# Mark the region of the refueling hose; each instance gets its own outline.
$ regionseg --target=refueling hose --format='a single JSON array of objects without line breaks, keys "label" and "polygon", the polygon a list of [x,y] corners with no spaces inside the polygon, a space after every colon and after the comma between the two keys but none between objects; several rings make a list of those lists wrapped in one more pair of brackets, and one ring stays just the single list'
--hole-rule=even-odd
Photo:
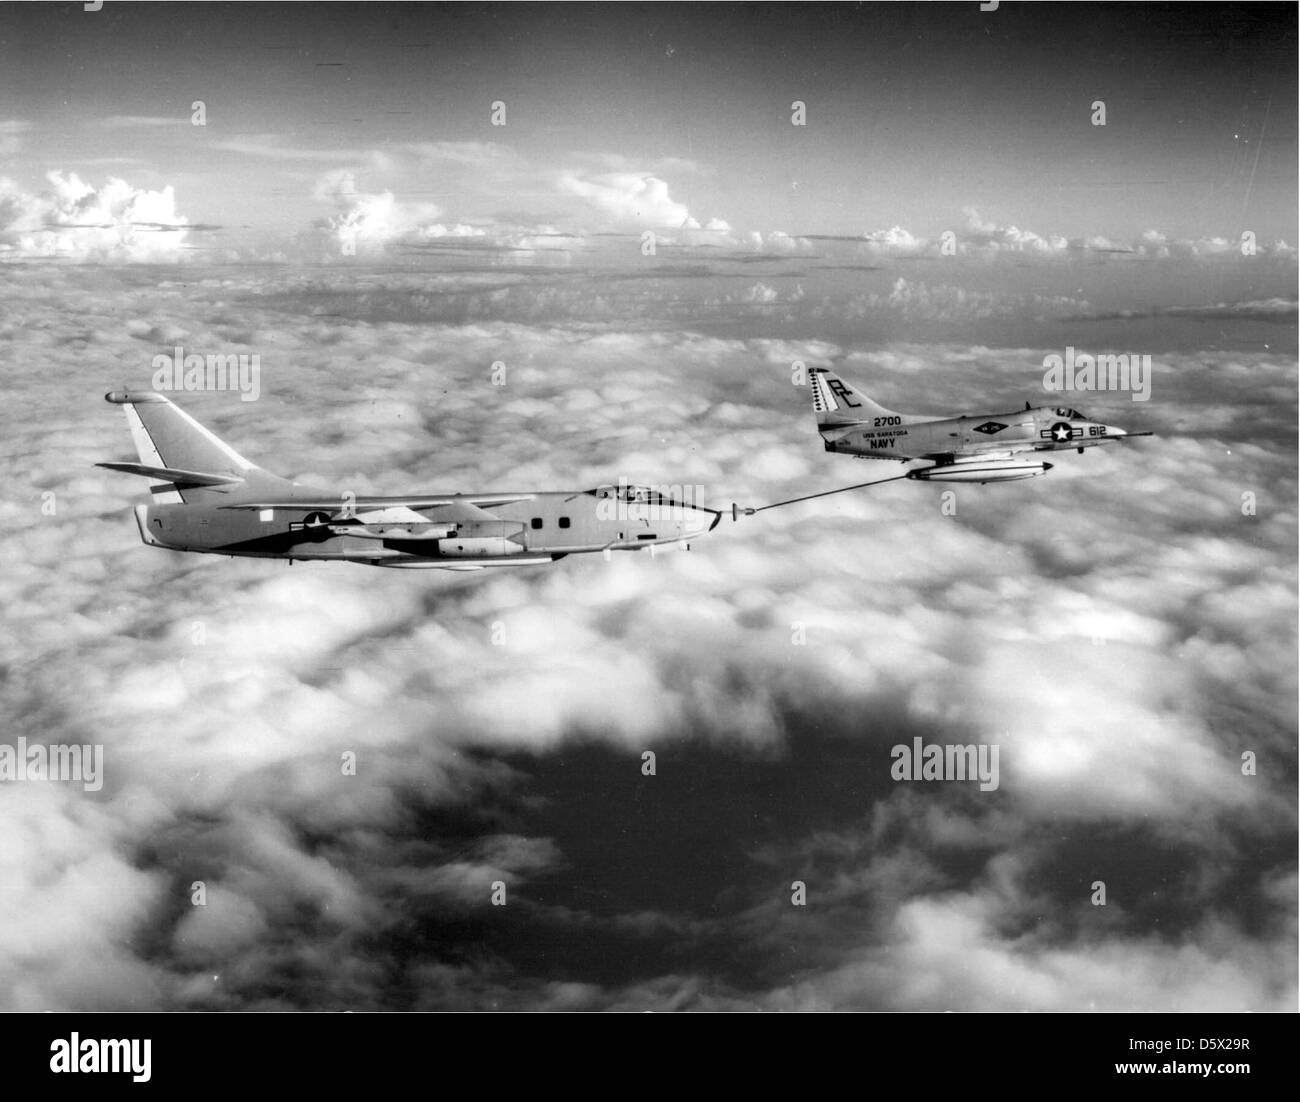
[{"label": "refueling hose", "polygon": [[758,507],[741,507],[733,503],[732,508],[733,522],[737,521],[740,515],[752,515],[762,511],[800,502],[902,479],[909,477],[910,472],[903,474],[852,485],[840,488],[794,498]]}]

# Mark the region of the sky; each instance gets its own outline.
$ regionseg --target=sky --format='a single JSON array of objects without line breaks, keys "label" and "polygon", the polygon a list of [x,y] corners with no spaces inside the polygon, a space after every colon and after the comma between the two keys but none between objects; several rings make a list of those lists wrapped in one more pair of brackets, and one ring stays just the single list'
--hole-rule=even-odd
[{"label": "sky", "polygon": [[[761,5],[106,5],[0,5],[0,366],[20,414],[0,441],[8,492],[0,504],[0,744],[102,745],[103,786],[0,778],[0,1006],[9,1010],[1296,1010],[1297,436],[1296,11],[1279,5]],[[105,390],[149,386],[156,354],[184,350],[259,357],[260,396],[189,392],[174,399],[248,457],[286,477],[373,493],[581,489],[612,481],[698,486],[727,519],[689,551],[464,574],[222,559],[143,547],[130,513],[143,485],[93,464],[137,457]],[[730,503],[758,506],[865,480],[875,465],[822,451],[799,367],[830,366],[889,408],[924,414],[990,413],[1059,401],[1152,438],[1060,457],[1047,477],[988,487],[895,483],[731,519]],[[1046,391],[1044,359],[1071,349],[1152,357],[1151,396]],[[892,750],[911,743],[997,746],[999,785],[895,780]]]},{"label": "sky", "polygon": [[[308,14],[291,6],[111,4],[94,13],[73,5],[9,5],[0,42],[8,178],[23,192],[40,190],[55,169],[99,188],[109,175],[151,190],[173,186],[175,218],[218,228],[185,235],[203,249],[266,247],[334,214],[343,177],[361,195],[389,195],[415,225],[555,226],[569,233],[724,221],[739,232],[859,235],[900,226],[916,236],[964,231],[972,207],[993,223],[1078,239],[1101,235],[1128,245],[1150,229],[1180,240],[1254,232],[1261,241],[1295,243],[1295,32],[1282,6],[1012,5],[988,14],[967,3],[929,11],[922,5],[319,5]],[[805,126],[790,125],[794,102],[806,104]],[[1105,126],[1093,125],[1096,101],[1105,103]],[[634,191],[632,177],[663,183]]]}]

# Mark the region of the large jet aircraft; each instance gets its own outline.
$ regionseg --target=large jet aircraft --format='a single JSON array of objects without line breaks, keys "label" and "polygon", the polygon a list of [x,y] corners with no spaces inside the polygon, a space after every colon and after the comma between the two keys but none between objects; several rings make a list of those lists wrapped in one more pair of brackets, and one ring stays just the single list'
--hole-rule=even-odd
[{"label": "large jet aircraft", "polygon": [[[722,514],[659,490],[620,483],[574,492],[460,493],[378,497],[332,492],[273,475],[246,459],[156,390],[106,393],[106,400],[124,409],[140,462],[105,462],[96,465],[153,479],[152,502],[133,509],[144,543],[173,550],[268,558],[346,561],[386,567],[464,570],[552,562],[574,553],[672,549],[715,528]],[[692,498],[690,486],[679,496]]]},{"label": "large jet aircraft", "polygon": [[926,481],[981,483],[1017,480],[1048,472],[1054,464],[1026,455],[1090,447],[1152,434],[1148,432],[1131,432],[1091,420],[1078,411],[1067,407],[1030,407],[1011,412],[941,418],[904,414],[886,409],[827,369],[814,367],[809,374],[817,425],[826,450],[865,458],[902,460],[909,466],[900,477]]}]

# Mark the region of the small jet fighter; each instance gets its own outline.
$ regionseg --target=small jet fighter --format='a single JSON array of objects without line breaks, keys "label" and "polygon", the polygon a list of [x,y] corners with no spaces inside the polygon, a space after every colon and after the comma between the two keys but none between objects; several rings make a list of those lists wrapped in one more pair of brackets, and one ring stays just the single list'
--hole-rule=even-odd
[{"label": "small jet fighter", "polygon": [[151,503],[135,505],[134,513],[145,544],[173,550],[280,559],[345,561],[385,567],[465,570],[553,562],[575,553],[672,549],[715,528],[722,514],[694,503],[690,486],[680,495],[625,483],[572,492],[436,493],[383,497],[335,493],[276,476],[250,462],[157,391],[106,393],[106,401],[123,407],[140,462],[101,462],[98,466],[153,479]]},{"label": "small jet fighter", "polygon": [[1147,432],[1132,432],[1090,420],[1077,410],[1063,407],[1031,407],[1028,402],[1023,410],[995,414],[941,418],[897,413],[883,407],[825,368],[812,368],[809,374],[817,425],[826,450],[864,458],[901,460],[910,466],[902,477],[923,481],[977,483],[1011,481],[1046,473],[1054,465],[1035,456],[1039,453],[1085,448],[1151,434]]}]

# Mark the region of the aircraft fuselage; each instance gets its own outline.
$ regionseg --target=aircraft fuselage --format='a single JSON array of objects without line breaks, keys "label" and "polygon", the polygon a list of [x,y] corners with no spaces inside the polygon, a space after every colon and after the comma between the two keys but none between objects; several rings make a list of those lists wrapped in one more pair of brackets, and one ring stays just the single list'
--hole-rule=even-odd
[{"label": "aircraft fuselage", "polygon": [[[338,505],[328,511],[320,509],[321,492],[302,488],[302,505],[284,501],[265,509],[202,504],[143,504],[135,507],[137,522],[145,543],[176,550],[245,556],[357,562],[383,566],[461,566],[465,568],[553,561],[568,554],[675,547],[714,528],[721,514],[716,511],[645,488],[608,486],[586,491],[479,495],[464,495],[464,509],[443,510],[435,520],[395,499],[338,497]],[[471,503],[491,497],[504,499],[487,514]]]},{"label": "aircraft fuselage", "polygon": [[1123,436],[1123,431],[1079,417],[1073,410],[1041,407],[997,414],[931,420],[902,415],[875,416],[856,423],[819,426],[827,451],[877,458],[907,459],[989,455],[1008,452],[1069,450],[1105,443],[1108,436]]}]

